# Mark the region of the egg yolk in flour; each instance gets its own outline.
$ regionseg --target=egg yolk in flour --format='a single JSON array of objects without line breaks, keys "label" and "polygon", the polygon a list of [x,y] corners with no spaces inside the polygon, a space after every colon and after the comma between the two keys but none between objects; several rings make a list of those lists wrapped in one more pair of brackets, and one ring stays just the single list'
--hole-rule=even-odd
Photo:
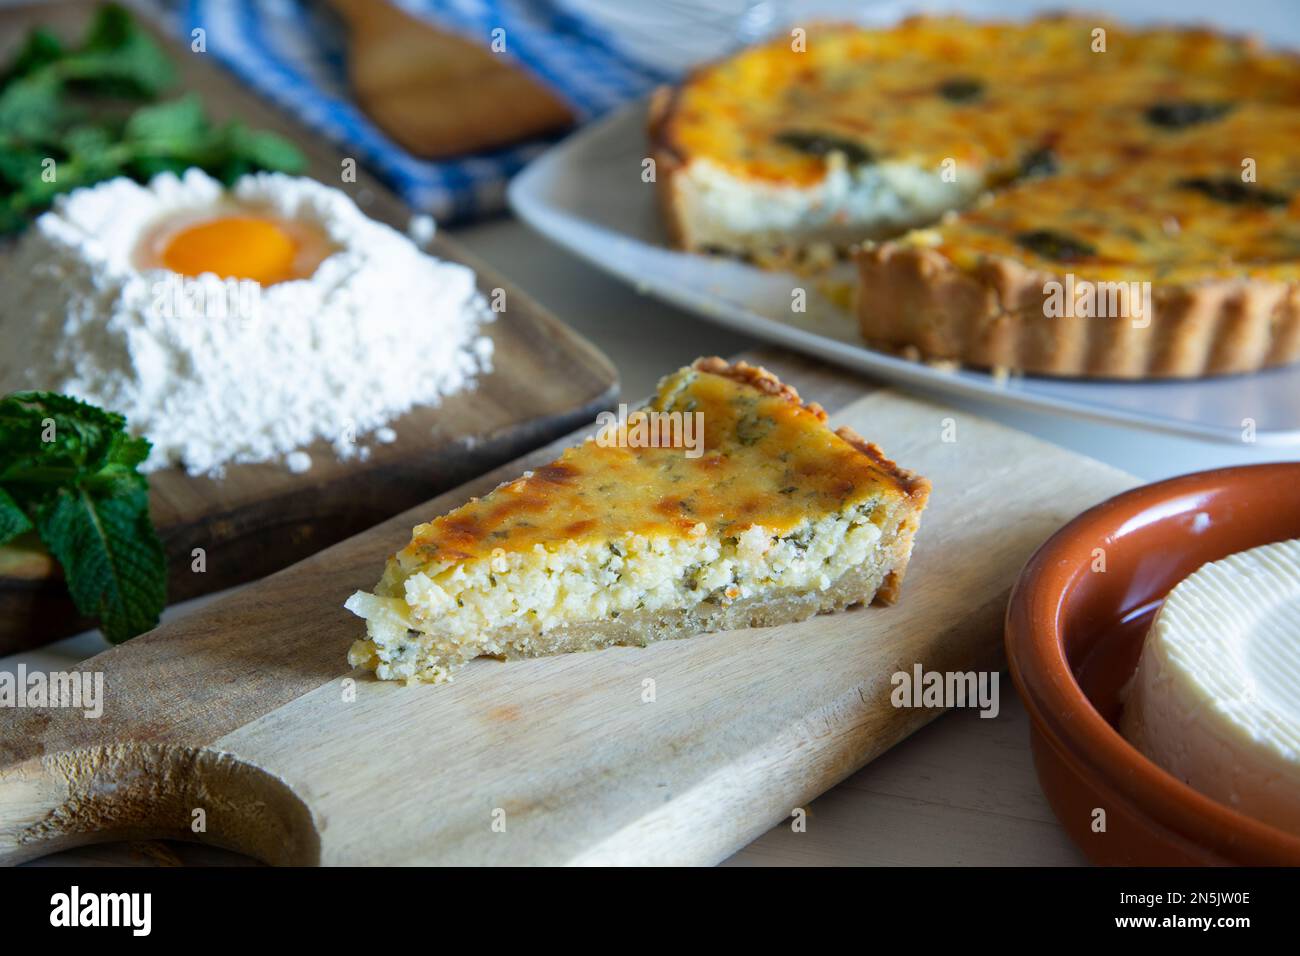
[{"label": "egg yolk in flour", "polygon": [[224,279],[251,280],[264,285],[311,277],[318,265],[334,250],[320,229],[306,224],[280,220],[252,213],[235,212],[208,218],[193,218],[167,223],[155,231],[143,245],[139,255],[140,265],[149,268],[163,268],[190,277],[210,273]]}]

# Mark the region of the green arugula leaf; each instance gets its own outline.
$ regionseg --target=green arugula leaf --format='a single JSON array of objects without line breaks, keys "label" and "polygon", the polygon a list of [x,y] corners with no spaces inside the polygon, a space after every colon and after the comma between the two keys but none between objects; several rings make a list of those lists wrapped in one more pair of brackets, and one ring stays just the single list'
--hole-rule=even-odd
[{"label": "green arugula leaf", "polygon": [[58,61],[55,66],[63,78],[80,83],[98,93],[149,99],[157,96],[175,82],[175,71],[167,56],[124,8],[116,4],[107,4],[99,9],[82,46],[75,52]]},{"label": "green arugula leaf", "polygon": [[193,165],[212,170],[219,165],[224,149],[217,131],[213,130],[198,98],[192,95],[172,101],[139,108],[129,117],[123,131],[124,146],[130,154],[128,164],[139,178],[145,179],[164,171],[180,173]]},{"label": "green arugula leaf", "polygon": [[27,140],[41,143],[56,139],[60,123],[65,111],[60,98],[61,84],[52,72],[42,71],[22,78],[5,86],[0,94],[0,132],[18,140]]},{"label": "green arugula leaf", "polygon": [[0,487],[0,545],[7,543],[17,536],[33,528],[32,523],[25,512],[12,497],[4,489]]},{"label": "green arugula leaf", "polygon": [[107,3],[97,8],[82,45],[82,50],[99,51],[109,51],[120,48],[130,41],[137,28],[129,12],[118,3]]},{"label": "green arugula leaf", "polygon": [[177,99],[136,109],[128,119],[123,130],[123,139],[138,145],[170,151],[179,151],[184,149],[194,140],[210,134],[209,124],[199,97],[193,93]]},{"label": "green arugula leaf", "polygon": [[239,123],[234,123],[227,127],[226,135],[230,151],[235,158],[242,160],[257,168],[288,173],[300,173],[307,167],[305,157],[295,145],[280,135],[267,131],[252,130]]},{"label": "green arugula leaf", "polygon": [[61,563],[73,601],[83,614],[98,616],[107,639],[117,643],[154,626],[165,603],[166,565],[163,549],[149,518],[148,483],[136,469],[149,455],[149,441],[128,434],[124,417],[67,396],[43,392],[19,392],[0,399],[0,545],[33,526],[45,547]]},{"label": "green arugula leaf", "polygon": [[[101,127],[92,125],[70,127],[63,135],[55,157],[30,153],[16,155],[9,171],[22,177],[18,182],[17,204],[23,208],[40,208],[46,206],[59,194],[120,174],[126,154],[120,145],[115,143],[110,133]],[[46,175],[47,164],[51,159],[54,164],[48,167],[54,176]]]},{"label": "green arugula leaf", "polygon": [[128,165],[129,170],[133,178],[144,181],[162,173],[172,173],[179,176],[195,164],[186,159],[168,156],[139,155],[132,157]]},{"label": "green arugula leaf", "polygon": [[[272,133],[251,130],[237,122],[214,127],[196,95],[159,103],[151,102],[172,85],[176,76],[168,57],[122,6],[111,4],[100,8],[82,44],[69,51],[51,32],[34,30],[9,66],[0,73],[0,235],[22,230],[31,214],[48,207],[58,194],[124,174],[143,181],[162,172],[180,173],[197,166],[227,183],[246,173],[262,169],[296,173],[306,169],[306,159],[291,142]],[[145,100],[147,105],[132,107],[121,100]]]},{"label": "green arugula leaf", "polygon": [[31,31],[8,68],[0,76],[0,86],[4,86],[14,79],[34,72],[56,61],[64,55],[63,45],[57,36],[45,28],[37,27]]}]

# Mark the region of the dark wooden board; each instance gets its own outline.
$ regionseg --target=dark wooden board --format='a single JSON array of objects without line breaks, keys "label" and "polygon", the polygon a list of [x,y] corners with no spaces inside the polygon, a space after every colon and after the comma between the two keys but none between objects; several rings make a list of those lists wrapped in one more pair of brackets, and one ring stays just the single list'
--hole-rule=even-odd
[{"label": "dark wooden board", "polygon": [[[398,440],[387,445],[370,442],[372,457],[366,462],[339,462],[324,442],[306,449],[315,463],[309,472],[295,476],[279,465],[235,466],[220,480],[190,477],[177,468],[151,475],[152,512],[169,554],[169,601],[182,600],[264,576],[574,429],[617,401],[617,374],[604,354],[516,288],[439,235],[431,253],[475,268],[482,290],[505,289],[505,310],[485,331],[495,342],[494,370],[475,390],[450,398],[437,408],[418,408],[392,424]],[[341,182],[344,154],[244,88],[209,55],[194,53],[171,38],[163,38],[180,71],[179,91],[198,91],[215,119],[235,118],[289,135],[309,157],[309,176],[347,191],[370,216],[405,230],[411,211],[360,168],[354,182]],[[85,628],[66,595],[57,567],[38,547],[0,548],[0,655],[40,644]],[[0,8],[0,58],[22,39],[31,25],[44,24],[67,36],[78,36],[95,3],[79,2]],[[193,571],[195,548],[203,548],[206,571]]]}]

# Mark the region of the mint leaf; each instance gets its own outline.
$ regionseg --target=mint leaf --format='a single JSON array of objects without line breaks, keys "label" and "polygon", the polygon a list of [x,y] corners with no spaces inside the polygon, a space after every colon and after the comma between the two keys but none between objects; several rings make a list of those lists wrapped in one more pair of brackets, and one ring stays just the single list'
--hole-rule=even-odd
[{"label": "mint leaf", "polygon": [[0,545],[7,543],[18,535],[31,529],[33,525],[22,508],[18,504],[4,489],[0,487]]},{"label": "mint leaf", "polygon": [[125,433],[125,418],[67,396],[45,392],[16,392],[0,400],[0,484],[28,480],[43,481],[45,475],[55,471],[80,479],[98,471],[113,460],[118,447],[127,441],[139,442]]},{"label": "mint leaf", "polygon": [[147,459],[152,447],[147,439],[124,434],[111,448],[108,459],[110,465],[119,465],[129,469],[134,469]]},{"label": "mint leaf", "polygon": [[18,187],[27,185],[31,180],[40,178],[43,156],[37,151],[27,150],[20,147],[11,147],[4,141],[0,139],[0,180]]},{"label": "mint leaf", "polygon": [[0,237],[19,232],[26,226],[28,220],[25,211],[25,207],[21,207],[13,197],[7,197],[0,201]]},{"label": "mint leaf", "polygon": [[124,417],[70,397],[46,392],[18,392],[0,399],[0,545],[33,526],[44,545],[61,564],[74,602],[83,614],[97,616],[107,639],[117,643],[154,626],[165,603],[166,567],[164,552],[149,517],[148,483],[136,469],[151,452],[148,440],[128,434]]},{"label": "mint leaf", "polygon": [[73,601],[82,614],[96,616],[107,639],[116,644],[156,626],[165,598],[166,566],[162,547],[149,519],[147,486],[142,476],[125,474],[92,488],[64,489],[37,516],[37,529],[42,541],[63,567]]}]

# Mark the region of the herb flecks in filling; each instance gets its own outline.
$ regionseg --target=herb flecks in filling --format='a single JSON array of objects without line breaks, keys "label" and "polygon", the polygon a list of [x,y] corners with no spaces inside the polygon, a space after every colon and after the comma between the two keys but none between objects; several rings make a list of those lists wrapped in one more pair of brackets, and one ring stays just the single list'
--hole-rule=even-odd
[{"label": "herb flecks in filling", "polygon": [[953,103],[968,103],[982,98],[985,88],[983,81],[969,77],[952,77],[941,82],[937,89],[940,96]]},{"label": "herb flecks in filling", "polygon": [[[744,625],[755,608],[805,616],[817,607],[842,607],[859,592],[865,601],[891,561],[912,492],[899,476],[850,439],[827,428],[821,410],[800,404],[785,389],[771,390],[769,375],[726,375],[690,367],[662,381],[654,408],[694,406],[704,415],[705,455],[691,460],[672,447],[632,448],[588,441],[565,451],[556,463],[535,470],[414,530],[410,544],[391,559],[374,591],[354,593],[346,606],[367,621],[366,638],[353,644],[348,660],[374,669],[380,678],[440,680],[478,656],[529,656],[693,633],[701,627]],[[521,533],[516,522],[525,513],[542,526],[534,533]],[[617,622],[611,630],[584,636],[598,622]],[[508,542],[488,537],[493,530],[509,530]]]},{"label": "herb flecks in filling", "polygon": [[1196,191],[1213,200],[1230,205],[1256,207],[1275,207],[1288,205],[1291,199],[1282,193],[1252,185],[1231,177],[1216,178],[1208,177],[1194,177],[1178,181],[1178,188]]},{"label": "herb flecks in filling", "polygon": [[810,156],[827,157],[834,153],[842,154],[850,166],[868,165],[875,161],[874,153],[863,144],[832,133],[812,131],[788,130],[776,135],[775,142]]},{"label": "herb flecks in filling", "polygon": [[1085,241],[1052,230],[1040,229],[1017,234],[1016,240],[1021,246],[1042,257],[1061,262],[1073,262],[1096,257],[1097,249]]},{"label": "herb flecks in filling", "polygon": [[1184,101],[1158,103],[1147,108],[1144,115],[1148,122],[1164,129],[1179,130],[1204,123],[1215,121],[1225,116],[1234,108],[1234,104],[1225,102]]},{"label": "herb flecks in filling", "polygon": [[1026,179],[1052,175],[1059,171],[1059,161],[1054,151],[1046,146],[1031,150],[1022,157],[1019,169],[1019,178]]}]

